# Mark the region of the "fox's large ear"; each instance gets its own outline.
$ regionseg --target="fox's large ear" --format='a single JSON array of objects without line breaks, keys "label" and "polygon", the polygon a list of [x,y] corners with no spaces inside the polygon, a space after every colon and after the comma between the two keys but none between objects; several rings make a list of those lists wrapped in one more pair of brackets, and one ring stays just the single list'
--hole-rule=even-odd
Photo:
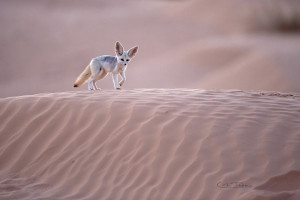
[{"label": "fox's large ear", "polygon": [[137,54],[138,46],[135,47],[131,48],[128,52],[128,55],[131,59],[134,55],[135,57],[136,52]]},{"label": "fox's large ear", "polygon": [[117,55],[121,56],[123,53],[123,48],[120,42],[117,41],[116,44],[116,51]]}]

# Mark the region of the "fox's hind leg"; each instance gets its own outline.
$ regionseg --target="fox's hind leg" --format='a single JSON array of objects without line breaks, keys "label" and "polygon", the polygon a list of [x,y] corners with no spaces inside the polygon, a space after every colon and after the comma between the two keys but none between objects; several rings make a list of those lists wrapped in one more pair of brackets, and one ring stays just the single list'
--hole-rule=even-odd
[{"label": "fox's hind leg", "polygon": [[90,80],[89,78],[88,85],[88,89],[91,90],[99,90],[102,88],[99,88],[96,84],[96,79],[95,81],[92,77]]},{"label": "fox's hind leg", "polygon": [[96,81],[94,78],[90,78],[88,82],[88,89],[91,90],[99,90],[102,88],[98,88],[98,86],[96,84],[97,79]]},{"label": "fox's hind leg", "polygon": [[99,81],[99,76],[101,76],[103,70],[102,67],[96,59],[92,59],[90,63],[91,77],[88,82],[88,89],[91,90],[97,90],[101,89],[97,87],[96,82],[98,79]]},{"label": "fox's hind leg", "polygon": [[100,90],[102,88],[98,88],[96,84],[96,80],[93,80],[92,83],[95,90]]},{"label": "fox's hind leg", "polygon": [[92,84],[93,78],[90,78],[88,82],[88,88],[89,90],[93,90],[93,85]]},{"label": "fox's hind leg", "polygon": [[96,84],[96,80],[97,81],[103,78],[107,75],[107,72],[102,68],[100,68],[98,72],[98,74],[97,72],[94,76],[93,74],[91,78],[89,81],[89,90],[98,90],[102,88],[98,88]]}]

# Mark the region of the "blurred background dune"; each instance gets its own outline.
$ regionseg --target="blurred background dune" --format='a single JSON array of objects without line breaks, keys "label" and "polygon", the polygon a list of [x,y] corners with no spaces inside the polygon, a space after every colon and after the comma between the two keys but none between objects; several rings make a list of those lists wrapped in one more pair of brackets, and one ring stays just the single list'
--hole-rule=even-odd
[{"label": "blurred background dune", "polygon": [[[121,42],[126,50],[135,45],[139,45],[139,51],[137,55],[129,65],[127,71],[127,81],[123,88],[178,88],[227,89],[254,90],[266,90],[290,92],[300,92],[300,39],[299,35],[300,19],[299,1],[293,0],[258,1],[232,0],[146,1],[132,0],[128,1],[88,0],[29,0],[25,1],[17,0],[0,0],[0,97],[49,92],[54,92],[74,90],[87,90],[87,85],[82,86],[78,89],[72,88],[74,81],[92,58],[102,55],[114,55],[114,45],[117,40]],[[110,76],[97,83],[103,89],[110,89],[114,88]]]}]

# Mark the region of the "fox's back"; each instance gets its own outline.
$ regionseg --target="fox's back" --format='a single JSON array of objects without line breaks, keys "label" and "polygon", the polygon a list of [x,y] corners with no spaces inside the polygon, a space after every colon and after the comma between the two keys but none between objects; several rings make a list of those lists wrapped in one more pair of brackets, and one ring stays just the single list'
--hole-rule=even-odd
[{"label": "fox's back", "polygon": [[115,56],[103,55],[105,56],[100,56],[96,58],[102,65],[111,65],[115,66],[117,63],[117,58]]},{"label": "fox's back", "polygon": [[113,56],[105,55],[101,56],[100,56],[93,59],[92,60],[90,64],[93,69],[94,67],[96,71],[100,70],[101,68],[108,72],[110,72],[114,70],[116,65],[117,65],[117,58]]}]

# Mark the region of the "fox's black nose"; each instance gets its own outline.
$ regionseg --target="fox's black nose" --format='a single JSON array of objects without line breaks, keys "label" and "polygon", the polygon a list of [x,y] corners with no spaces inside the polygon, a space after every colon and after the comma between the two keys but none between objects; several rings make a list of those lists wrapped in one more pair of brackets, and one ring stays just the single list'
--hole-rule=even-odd
[{"label": "fox's black nose", "polygon": [[128,64],[124,63],[124,67],[125,66]]}]

